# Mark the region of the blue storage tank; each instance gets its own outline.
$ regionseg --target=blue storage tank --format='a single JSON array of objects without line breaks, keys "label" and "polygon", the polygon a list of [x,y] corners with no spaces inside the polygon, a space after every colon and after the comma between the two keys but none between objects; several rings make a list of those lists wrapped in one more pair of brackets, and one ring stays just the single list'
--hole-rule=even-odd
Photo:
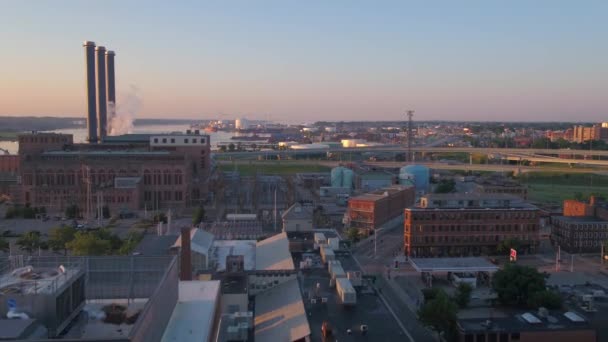
[{"label": "blue storage tank", "polygon": [[430,170],[428,167],[421,165],[408,165],[400,169],[400,180],[403,173],[404,179],[411,178],[405,175],[409,175],[413,176],[414,185],[418,193],[424,193],[428,192],[429,186]]},{"label": "blue storage tank", "polygon": [[336,167],[331,170],[330,176],[331,180],[331,186],[334,187],[342,187],[344,169],[346,168],[342,167]]},{"label": "blue storage tank", "polygon": [[346,168],[343,171],[342,183],[342,187],[352,189],[354,184],[354,171],[350,169]]},{"label": "blue storage tank", "polygon": [[331,182],[331,186],[337,188],[352,188],[354,181],[354,172],[350,169],[340,166],[341,167],[336,167],[332,169],[330,174]]}]

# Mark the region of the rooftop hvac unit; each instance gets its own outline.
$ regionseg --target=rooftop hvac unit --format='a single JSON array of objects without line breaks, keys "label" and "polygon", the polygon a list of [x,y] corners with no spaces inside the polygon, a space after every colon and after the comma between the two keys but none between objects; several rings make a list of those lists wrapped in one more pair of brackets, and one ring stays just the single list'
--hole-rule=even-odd
[{"label": "rooftop hvac unit", "polygon": [[318,301],[314,298],[311,298],[310,300],[311,304],[316,304],[317,302]]},{"label": "rooftop hvac unit", "polygon": [[321,299],[322,303],[327,303],[328,299],[327,297],[322,297]]},{"label": "rooftop hvac unit", "polygon": [[4,305],[0,306],[0,316],[6,316],[9,311],[22,317],[26,315],[32,319],[36,319],[47,328],[49,337],[56,337],[82,309],[85,303],[85,273],[80,267],[46,267],[26,266],[0,276],[0,297],[11,306]]}]

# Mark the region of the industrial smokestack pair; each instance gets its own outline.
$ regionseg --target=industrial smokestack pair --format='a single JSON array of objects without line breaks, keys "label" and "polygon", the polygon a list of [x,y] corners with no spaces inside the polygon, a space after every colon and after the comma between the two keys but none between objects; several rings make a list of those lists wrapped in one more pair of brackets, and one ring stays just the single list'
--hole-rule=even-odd
[{"label": "industrial smokestack pair", "polygon": [[88,113],[87,119],[88,141],[95,144],[99,140],[104,141],[107,134],[107,125],[108,119],[107,115],[108,103],[115,104],[115,76],[114,59],[115,53],[112,51],[106,51],[105,47],[101,46],[95,47],[95,43],[91,41],[85,41],[83,45],[85,49],[85,58],[87,91]]}]

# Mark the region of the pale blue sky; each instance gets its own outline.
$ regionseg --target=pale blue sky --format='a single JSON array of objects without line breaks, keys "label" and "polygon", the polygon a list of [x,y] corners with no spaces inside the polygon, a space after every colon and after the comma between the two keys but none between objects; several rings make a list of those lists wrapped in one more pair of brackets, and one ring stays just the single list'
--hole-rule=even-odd
[{"label": "pale blue sky", "polygon": [[608,115],[608,19],[608,1],[224,1],[213,3],[197,1],[21,1],[0,2],[0,40],[2,44],[2,61],[0,65],[0,115],[59,115],[82,116],[85,110],[82,40],[91,40],[116,51],[117,86],[120,99],[131,85],[136,85],[143,105],[138,117],[174,117],[211,118],[221,114],[287,121],[400,119],[407,108],[416,109],[417,119],[479,120],[606,120]]}]

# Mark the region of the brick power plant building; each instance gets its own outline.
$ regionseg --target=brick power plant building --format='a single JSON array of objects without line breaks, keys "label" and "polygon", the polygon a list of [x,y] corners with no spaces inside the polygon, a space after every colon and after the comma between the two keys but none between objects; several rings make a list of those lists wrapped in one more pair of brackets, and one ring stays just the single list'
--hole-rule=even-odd
[{"label": "brick power plant building", "polygon": [[114,71],[114,53],[87,41],[84,45],[86,67],[88,111],[87,119],[88,143],[74,143],[72,135],[34,132],[18,135],[19,149],[17,172],[17,183],[11,190],[14,204],[44,207],[50,211],[63,211],[68,205],[77,204],[81,209],[94,210],[104,204],[115,210],[178,208],[195,205],[206,199],[210,169],[210,145],[209,136],[201,135],[198,131],[169,134],[132,134],[108,136],[108,127],[113,113],[108,113],[108,108],[112,108],[115,100]]},{"label": "brick power plant building", "polygon": [[538,208],[525,202],[520,198],[512,195],[500,194],[470,194],[432,194],[422,197],[419,206],[405,209],[404,224],[404,250],[406,255],[414,257],[449,256],[461,256],[485,254],[493,252],[502,241],[509,238],[519,240],[521,245],[519,250],[523,252],[533,252],[539,243],[539,232],[540,220]]}]

